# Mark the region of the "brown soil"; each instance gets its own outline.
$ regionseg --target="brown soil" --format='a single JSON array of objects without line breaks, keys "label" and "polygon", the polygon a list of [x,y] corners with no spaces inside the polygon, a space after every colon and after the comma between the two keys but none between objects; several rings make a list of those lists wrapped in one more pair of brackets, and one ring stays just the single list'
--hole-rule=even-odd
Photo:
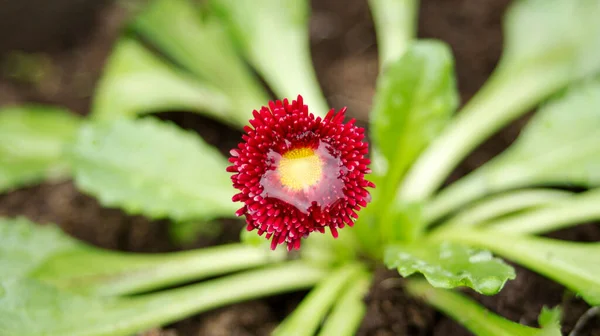
[{"label": "brown soil", "polygon": [[[66,106],[81,114],[87,113],[94,86],[110,49],[128,15],[127,11],[108,1],[84,0],[64,0],[49,2],[42,0],[0,1],[0,105],[32,101]],[[366,120],[371,103],[377,71],[377,56],[373,26],[365,0],[314,0],[311,27],[314,60],[319,79],[332,106],[338,108],[347,104],[352,115],[362,121]],[[78,192],[69,181],[22,189],[0,196],[0,216],[24,215],[35,221],[59,223],[64,230],[76,237],[101,247],[129,251],[152,252],[176,250],[182,248],[168,240],[167,221],[151,221],[139,216],[128,216],[119,210],[102,208],[94,199]],[[450,44],[455,54],[459,85],[463,102],[470,98],[488,77],[499,57],[502,44],[500,20],[509,0],[421,0],[419,37],[441,39]],[[367,298],[368,311],[358,335],[470,335],[461,326],[408,296],[401,290],[401,280],[394,271],[377,270],[373,286]],[[302,292],[234,305],[190,318],[163,329],[148,331],[145,335],[163,336],[188,335],[220,336],[231,335],[266,335],[301,300]],[[564,332],[570,331],[587,306],[556,284],[518,266],[518,278],[508,283],[502,293],[491,298],[472,295],[489,308],[515,321],[533,325],[542,306],[564,305]],[[237,143],[238,132],[196,115],[178,112],[162,113],[161,118],[173,120],[183,127],[198,131],[205,139],[225,152]],[[455,173],[452,178],[465,174],[501,151],[518,133],[521,122],[495,136],[467,159]],[[242,224],[236,221],[224,221],[224,230],[215,236],[199,239],[185,248],[198,247],[236,240]],[[600,241],[600,228],[594,224],[553,234],[564,239]],[[14,64],[23,58],[13,50],[23,50],[39,61],[34,71],[14,72]],[[589,329],[578,335],[600,335],[600,323],[596,320]]]}]

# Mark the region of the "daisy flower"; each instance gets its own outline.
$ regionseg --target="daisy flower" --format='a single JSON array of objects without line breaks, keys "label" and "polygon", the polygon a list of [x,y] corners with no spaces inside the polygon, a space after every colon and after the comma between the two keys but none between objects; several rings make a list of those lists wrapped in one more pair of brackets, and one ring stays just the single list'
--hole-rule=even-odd
[{"label": "daisy flower", "polygon": [[277,245],[286,243],[288,250],[300,248],[301,239],[314,231],[324,232],[327,227],[335,238],[345,225],[352,226],[359,210],[367,205],[370,200],[370,195],[366,188],[375,186],[372,182],[365,180],[365,175],[369,173],[368,144],[364,141],[364,129],[356,126],[354,119],[344,124],[345,107],[337,112],[332,108],[324,119],[311,114],[300,95],[291,103],[286,99],[271,102],[259,111],[254,110],[250,125],[244,128],[245,133],[237,149],[232,149],[229,161],[233,164],[226,169],[232,173],[233,186],[240,191],[233,198],[233,202],[242,202],[244,206],[235,213],[239,216],[246,216],[247,230],[257,230],[259,235],[264,235],[271,240],[271,248],[275,249]]}]

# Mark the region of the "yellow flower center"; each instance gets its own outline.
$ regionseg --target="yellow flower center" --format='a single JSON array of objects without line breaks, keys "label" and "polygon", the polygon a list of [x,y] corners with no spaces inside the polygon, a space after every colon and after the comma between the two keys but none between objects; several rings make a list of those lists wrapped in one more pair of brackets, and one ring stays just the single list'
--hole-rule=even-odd
[{"label": "yellow flower center", "polygon": [[303,148],[292,149],[284,154],[280,160],[277,168],[282,185],[294,191],[299,191],[304,190],[315,185],[320,181],[322,174],[323,163],[320,157],[316,154],[314,150],[310,148],[303,147]]}]

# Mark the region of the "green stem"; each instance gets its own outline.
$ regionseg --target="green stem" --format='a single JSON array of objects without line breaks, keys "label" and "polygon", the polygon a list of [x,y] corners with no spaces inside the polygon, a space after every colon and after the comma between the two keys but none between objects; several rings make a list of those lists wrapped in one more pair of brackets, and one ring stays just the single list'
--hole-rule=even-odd
[{"label": "green stem", "polygon": [[351,336],[355,335],[366,312],[366,306],[364,301],[364,297],[368,292],[372,277],[369,273],[362,273],[361,276],[352,281],[342,296],[335,305],[332,311],[320,331],[318,336],[328,336],[332,335],[341,336]]},{"label": "green stem", "polygon": [[310,50],[309,27],[310,3],[306,0],[283,1],[279,0],[213,0],[210,7],[224,19],[245,55],[249,61],[271,87],[279,98],[296,99],[297,95],[302,95],[310,112],[318,116],[324,117],[329,110],[328,105],[320,89],[312,62]]},{"label": "green stem", "polygon": [[386,65],[400,57],[404,52],[409,44],[414,38],[416,34],[417,22],[418,16],[419,0],[369,0],[369,3],[376,28],[379,57],[380,69],[384,69]]},{"label": "green stem", "polygon": [[[414,201],[423,201],[429,198],[440,186],[451,172],[465,156],[491,135],[532,108],[540,101],[565,85],[568,79],[560,71],[546,68],[531,68],[507,67],[500,65],[490,79],[471,101],[467,104],[454,120],[445,130],[423,153],[408,172],[400,191],[400,195],[403,200]],[[469,184],[464,191],[465,195],[456,192],[462,200],[473,199],[483,191],[476,186]]]},{"label": "green stem", "polygon": [[592,190],[565,200],[552,207],[549,207],[519,215],[509,217],[505,219],[501,219],[490,223],[486,226],[490,230],[509,233],[522,234],[536,234],[545,233],[573,225],[586,222],[600,219],[600,191],[596,190]]},{"label": "green stem", "polygon": [[324,269],[308,265],[298,260],[280,265],[258,270],[250,271],[177,289],[130,299],[128,303],[128,309],[144,313],[136,314],[122,322],[128,326],[123,326],[121,330],[122,334],[133,333],[152,326],[164,325],[195,314],[234,303],[307,288],[322,280],[328,274]]},{"label": "green stem", "polygon": [[493,190],[489,189],[485,179],[477,170],[472,173],[462,178],[449,186],[443,189],[430,200],[427,204],[424,212],[427,219],[426,222],[428,224],[432,223],[450,214],[471,202],[494,192]]},{"label": "green stem", "polygon": [[348,283],[358,277],[362,271],[362,266],[356,263],[340,267],[317,285],[294,311],[291,315],[286,318],[278,328],[274,331],[273,336],[280,336],[291,335],[300,336],[312,336],[316,331],[329,310]]},{"label": "green stem", "polygon": [[350,232],[354,235],[360,246],[360,250],[359,253],[363,253],[376,260],[381,259],[382,255],[382,247],[381,235],[375,234],[374,231],[376,232],[380,230],[378,212],[371,210],[377,207],[373,204],[362,210],[363,212]]},{"label": "green stem", "polygon": [[328,104],[322,92],[313,67],[309,47],[309,39],[307,30],[290,32],[289,36],[279,39],[286,42],[285,48],[279,50],[279,52],[270,54],[268,57],[263,53],[272,47],[270,40],[260,40],[266,44],[262,49],[255,46],[251,47],[251,56],[253,56],[253,62],[267,81],[281,98],[296,99],[297,95],[302,95],[305,103],[309,108],[310,112],[317,116],[324,117],[330,109]]},{"label": "green stem", "polygon": [[406,285],[406,289],[411,295],[419,297],[427,303],[451,317],[464,326],[476,335],[528,335],[533,336],[539,334],[540,330],[515,323],[495,314],[481,306],[476,302],[452,290],[440,289],[434,288],[425,281],[421,280],[409,280]]},{"label": "green stem", "polygon": [[[535,207],[544,206],[558,202],[563,201],[568,198],[572,197],[573,193],[561,190],[541,189],[528,189],[509,192],[485,199],[475,204],[469,208],[459,213],[447,221],[441,224],[436,232],[451,230],[460,227],[480,225],[492,219],[512,213]],[[432,223],[439,218],[439,212],[436,211],[435,199],[424,211],[425,219],[426,223]]]},{"label": "green stem", "polygon": [[195,77],[162,60],[144,47],[141,43],[130,38],[125,37],[120,39],[113,51],[108,63],[105,67],[103,77],[96,88],[90,117],[96,120],[112,120],[123,116],[131,118],[140,114],[151,113],[169,110],[189,110],[200,113],[208,114],[227,123],[231,123],[231,99],[220,90],[200,81]]},{"label": "green stem", "polygon": [[541,157],[530,159],[520,159],[517,164],[503,164],[503,161],[514,162],[515,160],[510,158],[510,151],[503,153],[468,175],[442,190],[432,199],[428,207],[428,216],[435,220],[451,212],[472,201],[492,193],[534,185],[544,184],[546,173],[551,175],[553,171],[558,171],[573,162],[565,159],[566,155],[573,160],[582,159],[595,155],[597,151],[595,141],[588,141],[574,149],[569,146],[564,146],[565,148],[554,149],[550,153],[546,153]]},{"label": "green stem", "polygon": [[[413,241],[420,235],[421,231],[420,225],[415,223],[419,222],[421,211],[419,211],[419,216],[412,216],[407,213],[413,204],[401,200],[396,197],[398,186],[411,163],[402,161],[398,162],[390,168],[386,175],[383,183],[378,184],[379,202],[376,203],[379,209],[375,209],[377,213],[376,217],[379,226],[380,240],[385,243],[392,241],[398,241],[409,242]],[[406,220],[399,223],[399,216],[404,217]],[[397,229],[399,225],[402,225],[402,230]],[[401,215],[408,214],[405,216]]]},{"label": "green stem", "polygon": [[268,96],[257,79],[252,73],[250,69],[238,55],[229,37],[221,23],[213,18],[209,17],[202,19],[200,10],[187,0],[154,0],[132,23],[133,28],[157,46],[166,54],[198,76],[219,88],[229,96],[233,105],[231,116],[237,125],[245,125],[252,111],[266,104]]},{"label": "green stem", "polygon": [[96,249],[78,250],[66,254],[58,255],[45,262],[43,266],[30,275],[35,278],[62,288],[100,295],[110,296],[137,293],[186,282],[215,276],[282,261],[286,258],[284,253],[276,253],[261,247],[253,247],[241,244],[231,244],[190,251],[156,255],[121,253]]}]

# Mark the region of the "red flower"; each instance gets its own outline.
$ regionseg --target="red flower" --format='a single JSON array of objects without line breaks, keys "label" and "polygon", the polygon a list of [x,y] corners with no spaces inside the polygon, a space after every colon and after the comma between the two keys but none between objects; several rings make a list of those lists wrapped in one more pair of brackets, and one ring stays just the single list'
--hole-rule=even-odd
[{"label": "red flower", "polygon": [[358,211],[370,201],[370,195],[365,187],[374,187],[373,183],[364,179],[365,174],[371,173],[367,165],[371,162],[365,156],[368,151],[368,144],[364,141],[364,129],[354,125],[355,119],[343,124],[345,107],[337,113],[332,108],[324,119],[316,118],[303,103],[302,96],[290,104],[287,100],[271,102],[259,111],[253,111],[254,119],[249,120],[251,125],[244,128],[243,142],[230,152],[232,156],[229,160],[232,164],[227,170],[235,174],[231,177],[234,185],[240,192],[233,197],[233,201],[243,202],[244,206],[235,213],[239,216],[245,215],[249,232],[257,228],[259,236],[266,233],[266,239],[272,238],[271,249],[286,241],[288,250],[300,248],[301,238],[314,231],[323,232],[328,226],[333,236],[338,237],[337,229],[347,225],[352,226]]}]

